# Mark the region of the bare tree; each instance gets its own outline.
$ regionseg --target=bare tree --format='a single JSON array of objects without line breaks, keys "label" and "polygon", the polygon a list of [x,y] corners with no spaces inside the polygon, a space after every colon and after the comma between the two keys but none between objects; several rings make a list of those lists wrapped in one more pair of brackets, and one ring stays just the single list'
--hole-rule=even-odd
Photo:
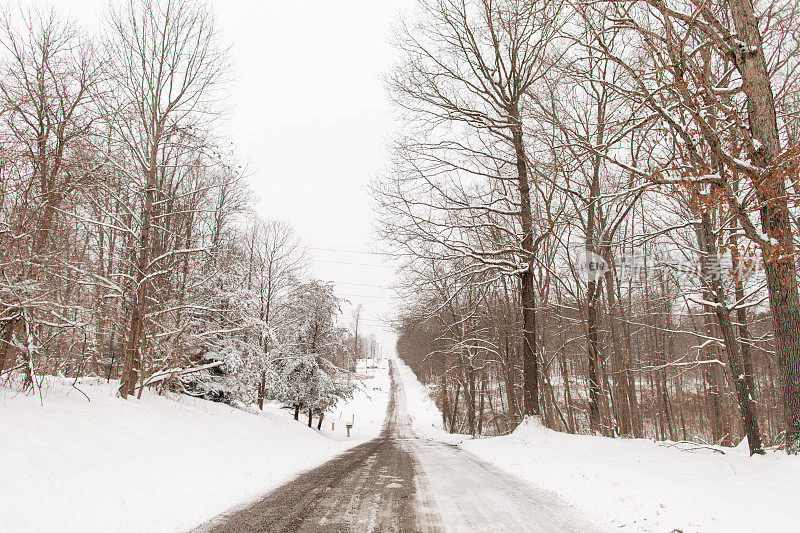
[{"label": "bare tree", "polygon": [[176,145],[185,147],[202,139],[202,131],[208,124],[209,103],[222,80],[225,69],[225,56],[218,44],[214,19],[203,5],[189,0],[129,0],[123,7],[111,11],[105,44],[112,72],[113,93],[107,104],[113,138],[128,161],[117,170],[127,173],[139,183],[140,207],[134,218],[138,229],[131,262],[131,295],[124,368],[119,393],[124,397],[134,392],[142,363],[142,346],[145,340],[145,318],[153,283],[160,273],[154,269],[152,236],[155,210],[159,203],[158,177],[170,164],[167,154]]},{"label": "bare tree", "polygon": [[0,44],[3,54],[0,87],[0,109],[2,113],[2,146],[9,159],[3,163],[2,194],[3,219],[0,223],[0,262],[2,302],[0,306],[0,373],[5,365],[15,332],[24,341],[18,346],[26,361],[26,386],[32,386],[36,353],[47,358],[50,344],[58,350],[58,337],[75,333],[83,321],[76,319],[78,302],[70,302],[68,295],[79,277],[68,259],[75,255],[74,240],[68,230],[70,220],[62,214],[71,211],[76,191],[88,186],[100,164],[88,146],[97,114],[93,110],[91,96],[97,85],[100,69],[91,41],[78,39],[77,27],[55,11],[15,8],[5,12],[0,23]]},{"label": "bare tree", "polygon": [[[793,145],[783,150],[777,119],[777,108],[771,86],[772,78],[784,79],[789,61],[766,49],[753,3],[745,0],[724,3],[708,2],[648,2],[594,3],[592,8],[615,20],[624,20],[646,55],[648,63],[637,64],[615,51],[598,46],[599,52],[626,69],[631,83],[626,93],[651,111],[653,119],[662,123],[681,142],[687,175],[691,175],[693,185],[715,188],[740,224],[746,236],[761,248],[778,352],[785,380],[784,405],[786,420],[786,447],[792,455],[800,451],[800,374],[800,299],[798,295],[794,235],[785,180],[794,180]],[[749,181],[753,199],[747,206],[734,191],[733,183],[740,177]],[[759,211],[763,233],[757,229],[747,213],[754,209]],[[746,378],[742,373],[736,376],[736,386],[747,399]],[[744,96],[744,109],[729,97],[738,92]],[[768,55],[779,60],[772,72],[767,61]],[[680,114],[670,111],[671,102],[680,102]],[[732,64],[732,70],[714,66]],[[694,52],[689,48],[706,43]],[[638,68],[649,64],[656,69]]]},{"label": "bare tree", "polygon": [[352,312],[353,328],[353,351],[351,367],[351,371],[356,371],[360,353],[359,338],[359,327],[363,311],[363,304],[357,304]]},{"label": "bare tree", "polygon": [[255,220],[250,231],[248,256],[250,265],[247,277],[247,285],[257,290],[260,309],[260,315],[265,327],[265,333],[262,340],[263,350],[265,355],[264,362],[260,369],[260,379],[258,383],[257,402],[261,410],[267,393],[267,376],[270,352],[276,336],[273,330],[280,325],[275,317],[280,314],[281,299],[285,297],[293,283],[301,277],[308,261],[305,247],[301,245],[290,225],[283,222],[271,219],[266,221]]},{"label": "bare tree", "polygon": [[[430,232],[450,253],[467,255],[477,259],[487,267],[503,269],[520,277],[520,305],[522,314],[525,414],[539,415],[539,397],[536,337],[536,308],[533,264],[537,245],[546,234],[538,217],[534,219],[531,165],[527,151],[523,116],[526,96],[552,63],[560,19],[561,2],[476,1],[420,1],[420,25],[404,27],[399,45],[408,59],[390,81],[399,105],[408,111],[415,126],[413,141],[404,147],[409,172],[420,174],[422,188],[431,188],[444,201],[435,206],[419,200],[417,212],[409,212],[409,203],[403,203],[402,189],[395,197],[398,215],[408,220],[415,229]],[[502,247],[482,249],[458,237],[448,240],[446,227],[461,228],[461,223],[443,220],[440,228],[430,228],[430,208],[449,210],[455,218],[459,212],[474,223],[481,214],[512,217],[516,235]],[[474,188],[452,195],[433,179],[436,175],[451,173],[471,174],[474,180],[493,179],[497,199],[482,204],[471,200]],[[392,203],[392,193],[384,189],[384,198]],[[543,233],[535,235],[537,225]]]},{"label": "bare tree", "polygon": [[[785,409],[768,405],[776,390],[771,358],[781,327],[761,309],[769,294],[768,271],[739,275],[753,260],[744,236],[761,248],[764,262],[788,260],[774,235],[761,235],[749,217],[766,206],[758,185],[772,172],[782,175],[787,219],[795,217],[796,168],[791,147],[762,169],[747,160],[764,143],[751,141],[747,99],[730,47],[737,35],[728,2],[570,2],[547,26],[555,35],[538,63],[541,73],[520,98],[518,123],[502,98],[514,89],[503,85],[505,51],[515,48],[502,22],[514,3],[426,2],[417,26],[406,25],[401,46],[410,59],[392,77],[392,87],[407,120],[390,172],[377,187],[383,235],[402,259],[399,292],[406,302],[401,321],[398,350],[435,389],[446,426],[454,431],[483,429],[484,401],[500,403],[505,420],[515,425],[515,388],[527,390],[515,377],[527,346],[535,346],[541,380],[536,396],[543,422],[551,428],[731,444],[745,435],[754,454],[775,443],[781,433],[776,421]],[[778,133],[793,131],[796,55],[787,31],[793,6],[777,1],[765,5],[760,20],[767,73],[776,86],[775,107]],[[542,239],[532,254],[525,251],[515,124],[520,123],[534,229]],[[524,342],[526,305],[509,307],[507,294],[521,295],[528,260],[536,300],[533,342]],[[604,269],[587,280],[572,250],[582,249]],[[492,28],[496,28],[500,51],[491,44]],[[507,346],[520,341],[519,353]]]}]

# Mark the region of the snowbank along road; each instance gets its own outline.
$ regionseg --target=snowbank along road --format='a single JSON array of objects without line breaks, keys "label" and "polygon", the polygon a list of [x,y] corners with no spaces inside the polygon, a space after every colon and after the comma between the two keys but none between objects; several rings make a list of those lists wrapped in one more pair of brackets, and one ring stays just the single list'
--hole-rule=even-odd
[{"label": "snowbank along road", "polygon": [[379,437],[352,449],[268,494],[261,500],[223,515],[197,528],[194,532],[370,532],[413,531],[436,532],[453,531],[488,532],[492,531],[589,532],[598,530],[577,515],[566,502],[548,493],[539,491],[454,446],[418,438],[414,433],[405,402],[405,392],[394,362],[390,362],[391,394],[382,433]]}]

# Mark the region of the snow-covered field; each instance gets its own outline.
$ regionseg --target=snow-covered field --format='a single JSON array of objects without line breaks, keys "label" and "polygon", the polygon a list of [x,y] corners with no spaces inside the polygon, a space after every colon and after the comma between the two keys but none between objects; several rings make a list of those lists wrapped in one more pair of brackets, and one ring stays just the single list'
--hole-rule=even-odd
[{"label": "snow-covered field", "polygon": [[660,445],[648,440],[625,440],[554,432],[531,422],[520,426],[512,435],[472,440],[463,436],[448,435],[441,428],[441,415],[427,393],[407,366],[398,361],[398,369],[403,381],[415,432],[421,436],[456,443],[462,448],[539,488],[555,493],[576,506],[589,520],[609,530],[669,532],[677,529],[684,532],[797,531],[800,525],[800,457],[788,457],[782,453],[771,453],[766,456],[750,458],[745,445],[722,454],[707,450],[685,451]]},{"label": "snow-covered field", "polygon": [[[383,421],[388,397],[388,375],[384,362],[374,378],[362,380],[364,385],[354,398],[327,415],[321,433],[292,419],[292,413],[271,404],[262,412],[249,412],[221,404],[185,397],[161,397],[146,391],[141,400],[122,400],[114,396],[114,384],[84,380],[78,386],[91,398],[91,402],[71,387],[71,381],[52,381],[41,404],[38,396],[22,396],[4,386],[0,391],[0,531],[18,532],[83,531],[184,531],[272,489],[302,471],[317,466],[346,449],[378,435]],[[356,417],[351,439],[346,438],[345,423]]]}]

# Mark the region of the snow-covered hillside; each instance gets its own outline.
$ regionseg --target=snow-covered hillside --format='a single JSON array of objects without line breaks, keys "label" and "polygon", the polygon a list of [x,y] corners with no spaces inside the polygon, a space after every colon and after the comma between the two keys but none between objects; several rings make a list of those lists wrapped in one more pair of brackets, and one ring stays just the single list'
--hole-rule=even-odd
[{"label": "snow-covered hillside", "polygon": [[[388,378],[385,366],[371,379],[366,379],[356,396],[325,417],[322,434],[292,419],[293,414],[274,405],[265,406],[264,412],[249,412],[221,404],[185,397],[160,397],[146,391],[141,401],[115,398],[113,383],[84,380],[78,384],[92,402],[71,387],[71,381],[52,381],[41,404],[38,396],[23,396],[5,387],[0,390],[0,530],[18,532],[85,531],[184,531],[228,509],[259,496],[306,469],[317,466],[342,451],[377,435],[383,422],[388,395]],[[355,417],[352,438],[346,438],[345,422]]]},{"label": "snow-covered hillside", "polygon": [[687,451],[641,439],[613,439],[584,435],[572,435],[553,431],[529,421],[509,436],[476,439],[446,434],[441,428],[441,416],[427,392],[407,366],[398,360],[398,370],[402,379],[415,431],[421,436],[457,443],[460,447],[541,489],[553,492],[576,506],[589,519],[611,530],[667,532],[678,530],[683,532],[780,531],[796,531],[800,522],[800,484],[800,458],[778,453],[750,458],[745,445],[722,454],[706,449]]}]

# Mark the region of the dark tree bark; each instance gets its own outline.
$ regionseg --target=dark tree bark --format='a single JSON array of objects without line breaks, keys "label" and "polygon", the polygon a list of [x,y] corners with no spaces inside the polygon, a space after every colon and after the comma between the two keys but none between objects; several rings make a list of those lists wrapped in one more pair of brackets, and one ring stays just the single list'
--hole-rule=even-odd
[{"label": "dark tree bark", "polygon": [[133,276],[135,283],[134,297],[131,303],[132,308],[123,370],[118,391],[122,398],[126,398],[130,394],[134,394],[141,369],[141,347],[144,334],[144,318],[147,308],[148,284],[145,279],[150,258],[150,233],[153,213],[159,145],[161,134],[161,124],[156,127],[155,139],[151,147],[148,164],[146,171],[145,199],[142,215],[142,224],[139,237],[138,252],[134,261],[135,269]]},{"label": "dark tree bark", "polygon": [[475,436],[476,428],[476,421],[475,416],[476,406],[475,373],[472,361],[468,359],[467,364],[466,375],[467,385],[465,388],[465,392],[467,396],[467,413],[468,429],[471,435]]},{"label": "dark tree bark", "polygon": [[769,237],[779,244],[775,247],[762,246],[778,357],[783,377],[787,454],[800,454],[800,298],[798,294],[794,238],[786,195],[785,178],[780,170],[773,167],[777,155],[782,153],[774,100],[757,17],[751,0],[730,0],[730,8],[738,39],[746,46],[731,42],[735,64],[742,78],[742,88],[747,98],[748,122],[753,136],[761,144],[754,150],[752,161],[764,171],[754,185],[762,206],[761,215],[763,228]]},{"label": "dark tree bark", "polygon": [[[607,301],[610,313],[609,322],[614,358],[614,369],[616,373],[614,381],[618,407],[620,415],[620,430],[623,435],[628,435],[632,433],[635,438],[642,438],[644,429],[636,421],[641,418],[638,414],[638,405],[633,374],[631,368],[630,338],[628,330],[622,322],[623,310],[616,297],[614,278],[610,256],[605,256],[607,267],[604,275]],[[620,334],[625,336],[625,345],[623,346],[619,338]]]},{"label": "dark tree bark", "polygon": [[[752,417],[758,425],[757,413],[755,402],[756,394],[755,378],[750,347],[751,337],[748,326],[747,310],[742,306],[738,306],[736,310],[739,334],[742,365],[744,372],[744,388],[747,393],[746,399],[752,410]],[[734,274],[735,300],[739,302],[744,301],[745,297],[744,289],[741,277],[738,272],[740,260],[737,247],[736,237],[732,235],[732,259]],[[754,434],[752,438],[748,432],[748,437],[751,455],[757,453],[764,453],[760,429],[757,424],[753,429]],[[756,435],[759,437],[756,442]]]},{"label": "dark tree bark", "polygon": [[457,420],[458,411],[459,395],[461,387],[461,384],[459,380],[456,388],[453,405],[452,412],[450,420],[450,433],[455,433],[456,429],[455,425]]},{"label": "dark tree bark", "polygon": [[760,431],[755,408],[755,388],[750,388],[740,350],[740,344],[736,339],[729,309],[726,306],[726,300],[719,270],[718,254],[711,226],[711,220],[708,213],[702,213],[700,233],[701,240],[701,248],[705,255],[702,267],[715,302],[714,311],[725,343],[728,360],[730,364],[744,428],[747,436],[751,455],[764,453]]},{"label": "dark tree bark", "polygon": [[16,322],[15,320],[11,320],[4,323],[2,328],[0,329],[3,333],[2,337],[0,340],[0,375],[4,370],[7,362],[9,349],[12,337],[14,326]]},{"label": "dark tree bark", "polygon": [[259,410],[263,410],[263,406],[266,394],[266,371],[261,373],[260,381],[258,386],[258,390],[257,401]]},{"label": "dark tree bark", "polygon": [[481,378],[481,382],[479,396],[478,412],[477,429],[477,434],[482,436],[483,428],[484,413],[485,403],[485,387],[486,383],[485,378]]},{"label": "dark tree bark", "polygon": [[589,282],[587,289],[587,329],[588,367],[589,408],[590,422],[590,428],[592,432],[596,432],[600,431],[605,434],[600,414],[601,390],[599,372],[600,363],[598,349],[597,314],[597,295],[598,289],[596,281],[593,280]]},{"label": "dark tree bark", "polygon": [[533,222],[531,208],[530,188],[521,122],[517,104],[515,103],[509,108],[509,114],[515,123],[512,127],[512,136],[516,160],[518,186],[520,197],[520,221],[522,232],[521,247],[525,255],[524,259],[528,266],[521,276],[521,297],[523,328],[522,342],[524,415],[540,415],[539,398],[537,348],[536,331],[536,301],[533,271],[533,256],[535,252],[533,233]]}]

